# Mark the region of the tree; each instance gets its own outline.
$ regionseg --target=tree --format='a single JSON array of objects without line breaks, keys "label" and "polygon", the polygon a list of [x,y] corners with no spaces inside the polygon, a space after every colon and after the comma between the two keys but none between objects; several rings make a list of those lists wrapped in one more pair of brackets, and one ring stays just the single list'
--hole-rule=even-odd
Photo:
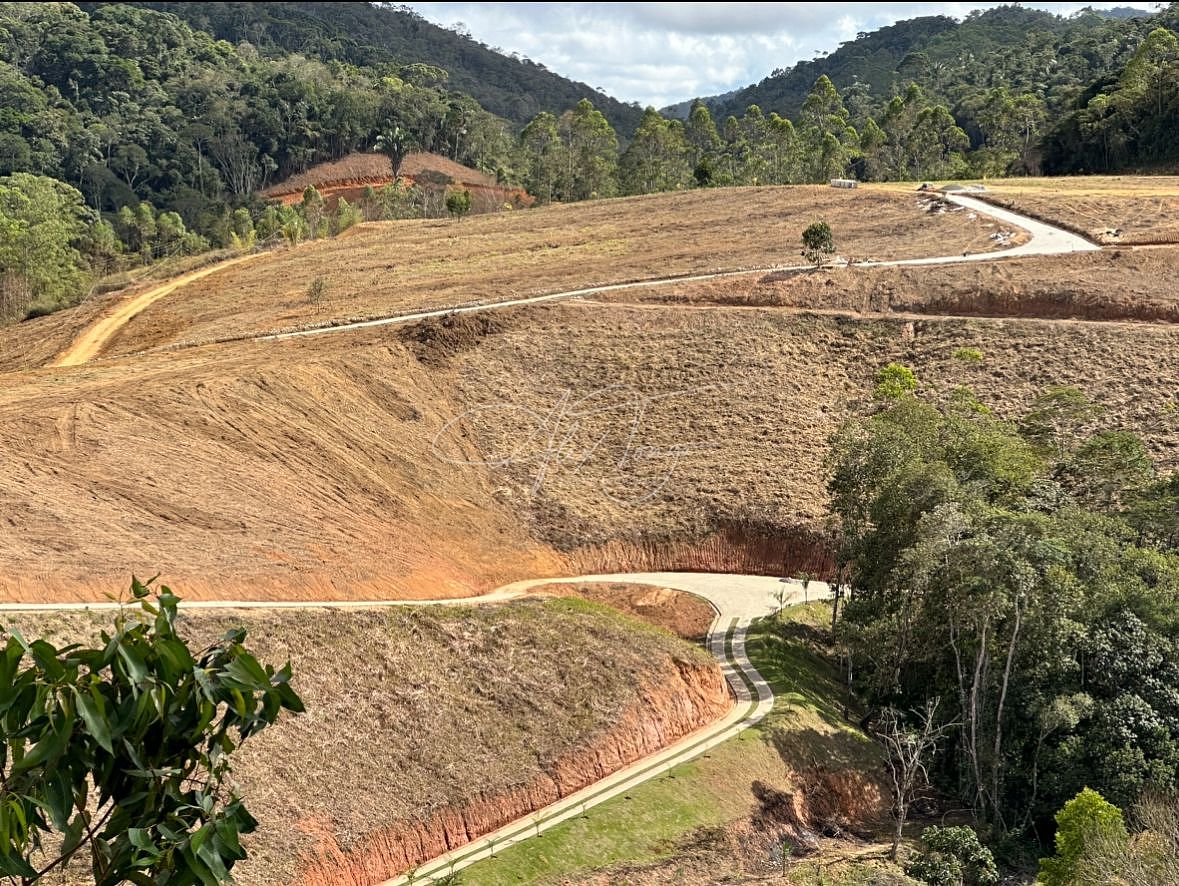
[{"label": "tree", "polygon": [[313,185],[308,185],[303,194],[300,208],[308,237],[314,239],[327,234],[327,224],[325,203],[319,191]]},{"label": "tree", "polygon": [[460,218],[471,210],[471,195],[468,189],[462,189],[452,189],[447,192],[445,203],[447,210],[452,217]]},{"label": "tree", "polygon": [[910,805],[916,791],[928,783],[928,764],[939,743],[954,724],[938,722],[937,715],[940,699],[934,698],[927,701],[923,709],[911,712],[915,725],[907,725],[903,716],[894,708],[887,708],[882,712],[875,730],[885,749],[887,766],[890,777],[895,825],[890,853],[891,858],[896,859]]},{"label": "tree", "polygon": [[646,194],[683,188],[688,183],[691,169],[688,163],[688,152],[682,122],[665,120],[654,108],[648,108],[619,162],[619,181],[624,194]]},{"label": "tree", "polygon": [[567,199],[579,200],[611,196],[616,192],[617,182],[618,142],[615,132],[606,119],[587,99],[582,99],[574,109],[563,114],[558,124],[558,131],[565,147],[564,158],[567,166],[564,178],[570,191],[564,195]]},{"label": "tree", "polygon": [[[68,646],[58,649],[43,640],[28,641],[12,630],[0,661],[0,694],[6,701],[0,728],[8,770],[0,791],[0,871],[24,882],[34,881],[80,854],[87,856],[97,886],[127,882],[175,884],[214,883],[226,880],[233,865],[246,856],[238,838],[257,824],[229,786],[230,755],[242,743],[276,721],[283,709],[298,714],[304,706],[290,685],[291,669],[263,666],[244,648],[245,630],[235,629],[207,648],[193,652],[177,631],[178,598],[165,586],[151,603],[152,585],[133,581],[130,593],[142,612],[136,617],[121,609],[112,633],[103,632],[99,647]],[[52,831],[61,841],[44,839]]]},{"label": "tree", "polygon": [[1086,788],[1067,802],[1056,815],[1055,856],[1041,859],[1037,883],[1047,886],[1075,886],[1080,882],[1077,876],[1078,866],[1089,842],[1102,841],[1123,845],[1129,840],[1121,810],[1107,801],[1096,791]]},{"label": "tree", "polygon": [[684,135],[688,153],[688,162],[698,183],[702,186],[711,185],[711,169],[721,145],[720,137],[708,107],[703,101],[697,99],[692,102],[685,127]]},{"label": "tree", "polygon": [[1179,71],[1179,37],[1165,28],[1153,29],[1142,43],[1124,71],[1121,82],[1123,89],[1129,97],[1145,99],[1148,106],[1156,115],[1162,116],[1168,94],[1173,95],[1176,88],[1176,75]]},{"label": "tree", "polygon": [[851,158],[853,149],[858,139],[856,131],[850,126],[848,113],[837,90],[831,80],[824,74],[817,79],[801,110],[800,121],[804,151],[808,161],[806,181],[820,182],[842,174]]},{"label": "tree", "polygon": [[562,178],[568,166],[565,155],[566,149],[559,135],[557,118],[547,112],[542,112],[531,120],[521,133],[520,144],[526,158],[524,181],[527,190],[542,203],[548,203],[569,191],[569,183]]},{"label": "tree", "polygon": [[79,296],[85,284],[84,262],[78,249],[92,214],[85,207],[81,193],[68,185],[54,179],[22,172],[0,178],[0,314],[19,317],[34,301],[53,309]]},{"label": "tree", "polygon": [[817,267],[821,267],[829,256],[835,253],[833,233],[828,223],[824,221],[817,221],[808,226],[804,231],[802,235],[803,250],[801,254],[805,260]]},{"label": "tree", "polygon": [[904,870],[907,875],[931,886],[990,886],[999,882],[999,875],[991,851],[980,843],[977,833],[969,827],[934,827],[925,828],[921,836],[922,848]]},{"label": "tree", "polygon": [[390,160],[392,176],[396,179],[400,174],[401,168],[405,159],[414,149],[417,143],[414,135],[399,125],[395,124],[383,130],[377,137],[375,144],[376,150],[386,155]]}]

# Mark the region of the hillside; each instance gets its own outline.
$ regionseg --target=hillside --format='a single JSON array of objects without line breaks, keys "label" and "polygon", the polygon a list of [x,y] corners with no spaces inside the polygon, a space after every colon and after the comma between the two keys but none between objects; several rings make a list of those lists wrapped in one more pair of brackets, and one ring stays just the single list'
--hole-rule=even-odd
[{"label": "hillside", "polygon": [[[183,636],[198,647],[234,626],[247,628],[251,648],[265,661],[292,661],[295,687],[307,703],[307,714],[286,719],[245,745],[235,759],[234,781],[262,826],[245,840],[251,858],[234,869],[234,881],[247,886],[281,883],[308,886],[380,881],[439,852],[524,815],[720,717],[731,705],[716,662],[699,648],[606,607],[566,599],[466,608],[416,608],[372,611],[200,612],[184,616]],[[5,625],[57,642],[93,642],[111,613],[6,616]]]},{"label": "hillside", "polygon": [[629,133],[641,118],[641,108],[612,99],[583,83],[572,81],[529,59],[510,57],[467,36],[432,24],[406,7],[360,2],[320,3],[308,2],[152,2],[140,4],[173,13],[197,28],[234,44],[249,42],[265,52],[299,53],[326,61],[333,60],[366,66],[425,63],[448,71],[450,87],[474,97],[487,111],[522,125],[542,110],[558,114],[585,98],[590,99],[618,130]]},{"label": "hillside", "polygon": [[[354,205],[363,205],[367,188],[380,189],[393,183],[389,157],[375,153],[356,153],[331,162],[318,164],[265,190],[261,196],[289,206],[301,201],[306,188],[313,187],[321,194],[328,212],[335,211],[342,197]],[[530,207],[535,200],[522,189],[500,185],[494,177],[435,154],[417,152],[407,155],[402,164],[399,176],[400,184],[430,191],[436,199],[455,187],[467,190],[472,198],[471,212],[499,211],[505,206],[516,209]],[[427,197],[423,195],[423,205],[428,205]]]},{"label": "hillside", "polygon": [[[12,519],[3,540],[5,594],[91,595],[130,566],[146,574],[163,567],[194,596],[435,596],[469,594],[515,578],[558,573],[570,562],[603,566],[688,564],[693,545],[729,527],[728,548],[803,527],[794,556],[807,556],[806,533],[821,527],[823,440],[868,388],[876,367],[903,359],[940,387],[959,371],[951,353],[963,341],[986,355],[971,383],[1006,407],[1017,408],[1059,377],[1083,386],[1147,439],[1164,465],[1175,461],[1175,431],[1154,418],[1165,413],[1166,387],[1134,380],[1171,377],[1172,326],[1024,321],[1020,317],[1110,315],[1101,305],[1107,274],[1120,273],[1127,300],[1113,317],[1168,317],[1169,253],[1040,259],[956,269],[855,269],[796,278],[809,294],[777,306],[774,280],[732,278],[724,298],[686,310],[673,302],[702,286],[691,282],[649,291],[672,304],[642,304],[643,291],[471,317],[292,340],[212,345],[133,356],[147,347],[225,335],[658,274],[775,263],[804,220],[820,209],[835,223],[848,250],[878,257],[989,240],[985,224],[961,214],[924,214],[910,194],[827,188],[670,195],[472,218],[459,224],[417,221],[368,226],[349,238],[279,252],[205,278],[158,302],[124,328],[111,349],[122,357],[69,370],[11,374],[0,398],[9,464],[0,491]],[[536,422],[610,390],[599,419],[579,421],[578,441],[605,435],[592,463],[577,471],[545,455]],[[643,451],[683,453],[673,458],[625,462],[626,443],[612,420],[643,404]],[[71,337],[76,322],[67,312],[4,331],[4,339]],[[1064,281],[1066,269],[1085,297],[1048,312],[1054,284],[1033,298],[1037,274]],[[993,293],[995,319],[940,319],[948,310],[964,312]],[[882,218],[893,232],[906,223],[932,239],[872,239]],[[303,296],[307,281],[328,269],[328,299],[317,306]],[[874,307],[885,292],[895,292],[896,309]],[[502,466],[494,454],[520,453]]]},{"label": "hillside", "polygon": [[[935,99],[947,101],[958,117],[968,96],[993,86],[1005,86],[1013,93],[1031,87],[1042,94],[1050,110],[1066,107],[1079,90],[1125,66],[1138,40],[1158,24],[1150,13],[1112,17],[1093,12],[1067,18],[1043,11],[1012,5],[969,13],[961,22],[946,16],[919,17],[856,36],[828,54],[775,72],[758,83],[710,101],[717,116],[740,115],[752,103],[795,119],[816,78],[826,74],[842,92],[857,83],[868,86],[867,99],[879,107],[907,82],[916,81]],[[1039,63],[1053,58],[1052,74],[1046,77]]]}]

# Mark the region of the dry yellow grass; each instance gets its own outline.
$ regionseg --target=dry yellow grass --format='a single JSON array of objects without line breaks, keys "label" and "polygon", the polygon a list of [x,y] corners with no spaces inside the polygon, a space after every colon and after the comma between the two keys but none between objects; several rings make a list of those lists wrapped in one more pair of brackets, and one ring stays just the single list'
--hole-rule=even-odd
[{"label": "dry yellow grass", "polygon": [[[266,662],[293,661],[294,685],[308,706],[304,716],[289,716],[245,744],[236,758],[234,779],[261,826],[246,844],[251,857],[233,871],[242,886],[299,882],[323,839],[333,840],[347,850],[398,821],[425,819],[441,808],[499,795],[541,779],[571,777],[569,761],[595,747],[615,724],[642,711],[664,684],[676,686],[682,666],[720,675],[712,658],[697,647],[600,606],[568,599],[466,609],[432,608],[349,612],[318,610],[261,613],[253,609],[222,613],[198,612],[185,617],[183,632],[193,644],[203,644],[238,624],[249,629],[248,645]],[[4,624],[58,643],[97,640],[98,629],[110,623],[110,612],[8,616]]]},{"label": "dry yellow grass", "polygon": [[[1145,431],[1159,457],[1173,464],[1174,437],[1168,423],[1176,332],[1166,327],[1040,321],[1036,316],[1173,319],[1173,253],[1163,249],[1013,261],[972,267],[856,270],[670,287],[660,298],[696,301],[696,305],[575,302],[533,306],[409,328],[380,328],[285,342],[241,342],[103,361],[69,370],[8,373],[0,390],[1,595],[10,599],[94,598],[136,573],[162,572],[197,597],[435,597],[476,593],[513,579],[590,568],[740,563],[773,570],[764,556],[743,556],[768,536],[791,540],[766,556],[809,570],[812,533],[823,526],[823,442],[869,388],[875,367],[898,358],[946,386],[963,378],[1013,408],[1049,384],[1080,383],[1113,406],[1115,418]],[[560,207],[454,225],[393,225],[230,269],[165,298],[128,326],[124,343],[143,342],[141,320],[170,305],[196,316],[227,299],[228,288],[201,295],[220,278],[250,274],[224,322],[244,322],[275,304],[265,271],[270,260],[306,275],[331,258],[330,272],[353,276],[391,232],[411,232],[416,306],[448,284],[475,286],[474,265],[441,266],[430,254],[481,255],[506,237],[500,271],[545,289],[594,281],[593,276],[764,259],[789,227],[854,197],[832,189],[755,189],[674,195]],[[8,331],[31,354],[43,331],[65,334],[76,327],[67,313]],[[958,344],[981,348],[988,359],[982,371],[948,358]],[[1009,321],[937,322],[940,313],[1004,315]],[[547,235],[556,257],[529,261],[527,244]],[[627,249],[617,261],[607,258],[611,232],[626,231]],[[945,236],[944,216],[918,215],[930,235]],[[784,197],[814,199],[777,215],[767,208]],[[707,559],[692,554],[708,536],[725,542]],[[903,194],[884,203],[903,215],[916,209]],[[770,232],[760,237],[732,235],[752,220]],[[430,245],[437,230],[455,233],[453,244]],[[881,219],[846,220],[868,233]],[[745,211],[763,200],[760,217]]]},{"label": "dry yellow grass", "polygon": [[[206,341],[232,336],[537,294],[650,277],[798,263],[801,231],[817,217],[830,220],[841,252],[856,258],[894,258],[991,250],[993,224],[960,211],[934,215],[921,211],[914,196],[870,191],[855,192],[809,187],[720,189],[591,202],[452,220],[416,220],[363,225],[339,239],[309,243],[209,277],[182,288],[133,320],[112,344],[110,353],[131,353],[176,341]],[[320,276],[326,284],[326,298],[312,305],[306,295],[309,284]]]},{"label": "dry yellow grass", "polygon": [[623,291],[594,297],[611,302],[691,306],[703,309],[710,305],[769,306],[870,317],[881,315],[983,316],[1038,319],[1127,320],[1174,323],[1179,319],[1179,293],[1173,284],[1179,271],[1179,247],[1151,247],[1012,259],[1004,262],[920,267],[825,269],[821,272],[767,274],[762,276],[679,283],[658,289]]},{"label": "dry yellow grass", "polygon": [[[1065,227],[1101,243],[1129,245],[1179,241],[1179,176],[1075,176],[1056,178],[1020,178],[987,180],[987,193],[975,195],[995,204]],[[911,186],[894,184],[875,187],[893,191],[903,191]]]},{"label": "dry yellow grass", "polygon": [[[1174,391],[1179,389],[1179,328],[1167,325],[1014,319],[831,316],[770,307],[568,303],[508,310],[439,335],[389,328],[293,341],[236,344],[97,363],[65,373],[45,370],[16,376],[0,392],[0,502],[7,525],[0,535],[1,590],[8,599],[94,598],[131,571],[164,575],[203,597],[433,597],[474,593],[516,578],[566,572],[572,567],[560,554],[623,541],[644,542],[642,567],[658,567],[660,554],[734,525],[759,537],[821,527],[824,518],[823,463],[826,438],[871,388],[874,370],[893,359],[913,365],[924,380],[944,390],[965,382],[1002,407],[1017,409],[1050,384],[1078,384],[1111,408],[1111,421],[1142,432],[1163,464],[1176,465]],[[956,348],[977,347],[986,357],[978,368],[952,358]],[[661,565],[686,565],[683,546]],[[572,563],[597,562],[579,553]]]}]

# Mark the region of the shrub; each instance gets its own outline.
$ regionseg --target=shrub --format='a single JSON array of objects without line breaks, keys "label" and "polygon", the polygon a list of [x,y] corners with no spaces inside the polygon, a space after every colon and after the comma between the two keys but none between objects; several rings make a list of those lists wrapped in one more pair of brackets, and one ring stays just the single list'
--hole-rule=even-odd
[{"label": "shrub", "polygon": [[317,276],[308,287],[306,294],[307,300],[309,304],[318,304],[323,300],[327,292],[327,284],[325,279],[321,276]]},{"label": "shrub", "polygon": [[983,353],[979,349],[967,347],[962,347],[955,350],[952,355],[954,359],[965,363],[977,365],[982,363],[983,359]]},{"label": "shrub", "polygon": [[921,837],[923,848],[906,867],[906,873],[915,879],[932,886],[988,886],[999,882],[998,872],[991,851],[981,844],[975,831],[968,827],[934,827],[926,828]]},{"label": "shrub", "polygon": [[803,248],[802,255],[806,261],[818,267],[822,265],[830,255],[834,254],[835,248],[832,229],[826,221],[818,221],[813,223],[805,229],[802,235]]},{"label": "shrub", "polygon": [[1046,886],[1074,886],[1078,881],[1078,868],[1088,844],[1098,841],[1108,846],[1126,844],[1129,839],[1121,810],[1107,801],[1096,791],[1086,788],[1065,804],[1055,816],[1057,827],[1055,838],[1056,856],[1041,859],[1037,883]]},{"label": "shrub", "polygon": [[896,399],[913,392],[917,386],[916,376],[911,369],[901,364],[890,363],[877,372],[874,396],[879,400]]},{"label": "shrub", "polygon": [[445,203],[447,211],[454,217],[459,218],[468,213],[471,208],[471,195],[469,190],[465,189],[454,189],[447,192]]}]

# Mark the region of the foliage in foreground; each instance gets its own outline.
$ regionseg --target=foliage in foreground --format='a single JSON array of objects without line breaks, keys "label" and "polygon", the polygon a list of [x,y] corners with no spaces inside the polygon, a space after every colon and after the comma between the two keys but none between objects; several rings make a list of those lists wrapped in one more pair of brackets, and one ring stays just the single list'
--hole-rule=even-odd
[{"label": "foliage in foreground", "polygon": [[302,702],[290,685],[291,669],[263,666],[244,648],[245,630],[235,629],[204,650],[191,651],[176,629],[179,598],[162,586],[154,604],[148,600],[153,587],[134,580],[130,592],[142,611],[136,618],[121,610],[112,633],[102,632],[100,646],[69,645],[58,649],[43,640],[28,641],[12,629],[0,660],[0,760],[7,774],[0,789],[0,873],[28,883],[68,864],[76,856],[88,857],[94,882],[213,886],[226,880],[233,865],[246,856],[238,837],[255,829],[256,822],[227,784],[230,754],[244,741],[276,721],[282,711],[302,712]]},{"label": "foliage in foreground", "polygon": [[881,375],[873,415],[847,423],[833,440],[830,489],[841,527],[842,576],[850,590],[839,632],[856,683],[872,705],[919,711],[932,696],[943,699],[939,717],[956,724],[930,774],[997,831],[1022,831],[1049,820],[1054,811],[1088,784],[1125,808],[1146,790],[1173,791],[1179,770],[1179,585],[1179,477],[1158,477],[1141,441],[1130,432],[1100,427],[1101,410],[1072,388],[1048,391],[1017,422],[998,417],[965,388],[940,397],[898,381],[908,375],[895,368]]}]

